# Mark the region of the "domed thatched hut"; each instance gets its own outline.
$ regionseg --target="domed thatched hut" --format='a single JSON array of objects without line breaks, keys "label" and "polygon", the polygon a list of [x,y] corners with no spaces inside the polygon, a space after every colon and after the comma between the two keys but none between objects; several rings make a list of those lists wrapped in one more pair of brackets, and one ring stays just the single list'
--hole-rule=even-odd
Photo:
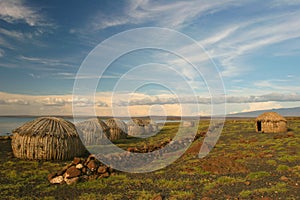
[{"label": "domed thatched hut", "polygon": [[257,132],[274,133],[279,133],[286,132],[287,130],[287,120],[276,112],[267,112],[257,117],[256,122],[256,130]]},{"label": "domed thatched hut", "polygon": [[155,122],[151,120],[149,124],[150,124],[152,128],[152,132],[157,132],[158,130],[158,124]]},{"label": "domed thatched hut", "polygon": [[134,119],[128,122],[127,123],[128,131],[128,135],[135,136],[143,135],[145,132],[144,124],[144,120],[138,119]]},{"label": "domed thatched hut", "polygon": [[109,135],[110,135],[109,131],[109,127],[100,119],[98,118],[95,118],[76,123],[76,129],[79,130],[80,136],[82,141],[84,145],[88,146],[93,145],[103,144],[105,138],[109,139]]},{"label": "domed thatched hut", "polygon": [[106,120],[106,123],[107,125],[110,129],[110,138],[108,139],[112,140],[123,139],[127,137],[127,127],[126,123],[119,119],[113,118]]},{"label": "domed thatched hut", "polygon": [[194,127],[195,125],[194,121],[183,121],[183,127]]},{"label": "domed thatched hut", "polygon": [[12,147],[15,157],[27,159],[54,160],[67,160],[71,159],[76,156],[80,156],[84,154],[86,149],[82,143],[76,130],[74,125],[70,122],[60,118],[50,117],[42,117],[26,123],[22,126],[18,128],[13,131],[12,143]]}]

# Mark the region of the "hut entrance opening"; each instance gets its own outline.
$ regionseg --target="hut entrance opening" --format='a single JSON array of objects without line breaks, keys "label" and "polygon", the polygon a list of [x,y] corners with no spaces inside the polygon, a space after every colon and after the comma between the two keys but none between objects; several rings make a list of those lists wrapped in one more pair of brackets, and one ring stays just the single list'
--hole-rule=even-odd
[{"label": "hut entrance opening", "polygon": [[259,133],[261,130],[262,124],[261,126],[261,121],[257,121],[257,129]]}]

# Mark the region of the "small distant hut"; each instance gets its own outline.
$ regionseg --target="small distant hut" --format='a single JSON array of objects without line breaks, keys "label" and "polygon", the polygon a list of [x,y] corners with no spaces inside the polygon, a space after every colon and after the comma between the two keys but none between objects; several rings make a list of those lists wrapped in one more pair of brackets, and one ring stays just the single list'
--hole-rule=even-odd
[{"label": "small distant hut", "polygon": [[92,145],[96,145],[105,143],[105,138],[109,139],[110,134],[109,129],[109,128],[101,119],[97,118],[93,118],[80,122],[76,123],[76,128],[80,134],[80,137],[84,145],[88,146]]},{"label": "small distant hut", "polygon": [[287,132],[287,120],[276,112],[266,112],[268,113],[264,113],[256,118],[256,130],[257,132],[270,133],[278,133]]},{"label": "small distant hut", "polygon": [[194,127],[195,125],[194,121],[183,121],[183,127]]},{"label": "small distant hut", "polygon": [[76,156],[81,156],[85,153],[86,149],[82,143],[76,130],[75,126],[70,122],[60,118],[52,117],[42,117],[26,123],[13,131],[12,142],[12,148],[14,156],[18,158],[38,160],[69,160]]},{"label": "small distant hut", "polygon": [[144,120],[140,119],[136,119],[138,118],[134,119],[133,119],[127,122],[128,131],[128,135],[133,136],[139,136],[144,134],[145,132],[144,124]]},{"label": "small distant hut", "polygon": [[119,119],[115,118],[111,118],[107,120],[106,119],[106,124],[110,129],[110,138],[108,139],[112,140],[125,139],[127,136],[127,127],[126,123]]},{"label": "small distant hut", "polygon": [[152,132],[155,133],[158,131],[158,124],[152,120],[151,119],[150,124],[152,128]]}]

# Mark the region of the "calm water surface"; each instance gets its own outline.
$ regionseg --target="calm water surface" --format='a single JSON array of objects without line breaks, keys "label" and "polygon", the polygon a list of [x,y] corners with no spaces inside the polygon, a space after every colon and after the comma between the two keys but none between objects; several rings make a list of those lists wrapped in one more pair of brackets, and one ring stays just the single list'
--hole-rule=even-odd
[{"label": "calm water surface", "polygon": [[[21,126],[25,123],[29,121],[31,121],[37,118],[38,117],[0,117],[0,135],[6,135],[11,133],[12,131],[13,130]],[[71,118],[65,117],[64,119],[68,120],[72,122],[74,120]],[[158,123],[163,123],[166,121],[160,120],[155,121]],[[80,121],[86,120],[83,118],[81,119],[78,120]],[[171,122],[178,122],[180,121],[175,120]],[[124,120],[122,121],[126,122],[129,120]],[[167,121],[170,122],[172,121]]]}]

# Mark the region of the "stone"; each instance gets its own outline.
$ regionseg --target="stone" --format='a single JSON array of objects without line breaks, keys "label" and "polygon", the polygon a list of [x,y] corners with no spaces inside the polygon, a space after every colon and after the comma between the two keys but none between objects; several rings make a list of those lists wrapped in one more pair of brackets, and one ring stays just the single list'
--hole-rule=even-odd
[{"label": "stone", "polygon": [[76,165],[76,168],[80,170],[80,168],[81,170],[84,166],[80,163]]},{"label": "stone", "polygon": [[95,160],[90,160],[87,165],[87,166],[91,171],[95,171],[98,167],[98,165]]},{"label": "stone", "polygon": [[132,147],[130,147],[126,149],[128,150],[126,151],[130,152],[134,152],[135,149]]},{"label": "stone", "polygon": [[108,167],[108,171],[110,174],[114,172],[114,169],[112,167]]},{"label": "stone", "polygon": [[106,172],[102,174],[98,177],[103,178],[107,178],[111,175],[107,172]]},{"label": "stone", "polygon": [[248,186],[252,184],[251,183],[250,181],[245,181],[244,184]]},{"label": "stone", "polygon": [[79,180],[79,177],[76,177],[72,178],[65,178],[64,180],[67,184],[68,185],[76,184]]},{"label": "stone", "polygon": [[288,181],[290,181],[288,180],[290,179],[285,176],[281,176],[280,179],[282,181],[286,181],[284,182]]},{"label": "stone", "polygon": [[49,181],[57,176],[57,173],[52,173],[48,175],[48,181]]},{"label": "stone", "polygon": [[86,175],[90,176],[91,174],[92,176],[92,171],[88,168],[86,168]]},{"label": "stone", "polygon": [[84,175],[80,177],[82,178],[80,179],[84,180],[88,180],[89,176],[85,175]]},{"label": "stone", "polygon": [[95,180],[100,176],[95,174],[93,175],[88,176],[88,179],[91,180]]},{"label": "stone", "polygon": [[52,178],[50,181],[51,184],[61,184],[65,181],[64,180],[63,176],[59,176]]},{"label": "stone", "polygon": [[205,197],[201,198],[201,200],[212,200],[212,199],[208,197]]},{"label": "stone", "polygon": [[80,176],[81,175],[81,171],[79,170],[74,166],[73,166],[68,169],[67,170],[65,173],[65,177],[69,179]]},{"label": "stone", "polygon": [[162,195],[160,194],[151,199],[154,200],[163,200],[164,199]]},{"label": "stone", "polygon": [[75,165],[79,164],[81,161],[81,159],[77,157],[74,157],[73,162],[71,162]]},{"label": "stone", "polygon": [[84,166],[81,170],[83,174],[86,174],[87,172],[87,168],[85,167]]},{"label": "stone", "polygon": [[100,166],[97,171],[98,173],[102,174],[106,172],[107,171],[107,167],[103,166]]},{"label": "stone", "polygon": [[288,132],[287,135],[287,137],[295,137],[295,136],[294,132]]},{"label": "stone", "polygon": [[86,164],[90,162],[88,161],[95,160],[95,156],[93,155],[89,155],[89,156],[86,161],[85,164],[86,165],[88,165]]},{"label": "stone", "polygon": [[273,154],[266,154],[265,156],[266,158],[270,158],[273,157]]},{"label": "stone", "polygon": [[66,166],[64,167],[63,168],[63,169],[57,172],[58,177],[59,176],[64,174],[69,167],[70,166]]}]

